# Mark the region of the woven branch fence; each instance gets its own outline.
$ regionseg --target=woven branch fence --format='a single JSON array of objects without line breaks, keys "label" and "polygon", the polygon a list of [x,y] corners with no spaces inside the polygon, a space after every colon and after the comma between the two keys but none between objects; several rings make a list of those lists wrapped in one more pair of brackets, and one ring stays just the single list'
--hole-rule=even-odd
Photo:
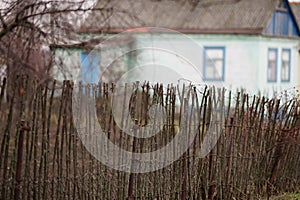
[{"label": "woven branch fence", "polygon": [[[123,118],[125,124],[130,120],[140,127],[145,126],[151,122],[160,125],[161,130],[152,137],[143,139],[133,137],[125,133],[116,123],[112,110],[111,99],[116,88],[115,84],[105,84],[80,86],[83,95],[95,95],[97,120],[109,140],[124,150],[140,153],[156,151],[170,142],[182,127],[189,133],[196,133],[193,143],[180,158],[164,168],[148,173],[132,173],[115,170],[99,162],[83,145],[77,132],[72,113],[72,95],[75,85],[69,81],[59,83],[52,81],[42,84],[22,75],[16,79],[13,91],[6,91],[6,80],[1,81],[0,96],[0,199],[194,199],[259,199],[287,191],[293,192],[299,190],[300,182],[300,170],[299,101],[294,95],[286,98],[268,98],[246,94],[241,92],[233,93],[224,89],[209,88],[204,86],[200,88],[190,85],[183,86],[140,84],[124,85],[131,96],[129,107],[130,115]],[[214,111],[224,113],[220,128],[216,130],[221,136],[213,149],[204,157],[200,156],[201,145],[212,121],[211,116]],[[149,107],[155,104],[163,105],[167,118],[149,118]],[[81,115],[89,115],[91,109],[87,109]],[[86,121],[87,127],[92,126],[92,122]],[[188,113],[190,116],[182,117]]]}]

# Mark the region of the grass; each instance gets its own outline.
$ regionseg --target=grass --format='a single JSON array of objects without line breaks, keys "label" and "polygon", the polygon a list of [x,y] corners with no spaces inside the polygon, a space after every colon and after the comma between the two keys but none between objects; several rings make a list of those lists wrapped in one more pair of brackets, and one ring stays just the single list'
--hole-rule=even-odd
[{"label": "grass", "polygon": [[272,197],[271,200],[300,200],[300,193],[287,193],[276,197]]}]

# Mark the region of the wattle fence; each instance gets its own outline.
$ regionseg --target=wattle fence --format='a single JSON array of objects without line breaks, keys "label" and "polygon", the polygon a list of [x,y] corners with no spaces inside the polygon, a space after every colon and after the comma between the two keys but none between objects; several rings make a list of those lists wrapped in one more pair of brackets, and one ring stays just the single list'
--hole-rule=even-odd
[{"label": "wattle fence", "polygon": [[[112,110],[112,97],[116,89],[116,85],[103,83],[96,85],[81,86],[83,95],[95,95],[98,121],[109,140],[123,149],[137,153],[154,151],[166,145],[178,134],[179,124],[183,123],[188,133],[196,133],[194,141],[187,151],[177,160],[164,168],[149,173],[132,173],[115,170],[103,164],[93,157],[82,143],[73,118],[72,94],[75,86],[70,80],[59,83],[53,80],[41,84],[24,76],[19,76],[7,92],[5,79],[1,82],[0,101],[0,199],[194,199],[258,199],[286,191],[297,191],[300,187],[300,129],[299,101],[295,95],[270,99],[259,96],[253,96],[241,92],[233,93],[227,90],[189,85],[182,86],[164,85],[144,83],[124,86],[131,95],[129,107],[129,120],[125,114],[123,122],[131,120],[139,126],[145,126],[153,119],[149,119],[149,107],[154,104],[161,104],[166,114],[162,129],[155,135],[146,139],[136,138],[126,134],[116,123]],[[216,130],[220,137],[212,150],[204,157],[200,156],[201,145],[212,121],[211,116],[214,111],[222,113],[221,128]],[[196,116],[187,120],[182,120],[182,116],[188,113]],[[80,115],[89,115],[90,109]],[[87,127],[91,124],[87,121]]]}]

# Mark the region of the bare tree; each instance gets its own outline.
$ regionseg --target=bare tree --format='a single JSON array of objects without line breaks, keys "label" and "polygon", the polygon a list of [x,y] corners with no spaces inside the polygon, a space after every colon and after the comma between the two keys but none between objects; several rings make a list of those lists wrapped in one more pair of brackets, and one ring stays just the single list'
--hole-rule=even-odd
[{"label": "bare tree", "polygon": [[76,40],[78,41],[76,30],[88,12],[93,9],[95,0],[76,0],[72,1],[64,0],[2,0],[0,7],[0,72],[5,73],[8,79],[9,84],[17,74],[27,74],[41,82],[45,81],[49,78],[48,74],[53,62],[52,54],[49,48],[49,44],[65,43],[69,43]]}]

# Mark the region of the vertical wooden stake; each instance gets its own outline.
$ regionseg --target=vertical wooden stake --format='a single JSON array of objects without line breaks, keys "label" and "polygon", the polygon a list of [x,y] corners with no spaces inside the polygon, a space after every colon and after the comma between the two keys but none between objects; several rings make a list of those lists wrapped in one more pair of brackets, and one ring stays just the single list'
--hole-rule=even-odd
[{"label": "vertical wooden stake", "polygon": [[18,142],[17,158],[16,175],[15,182],[16,180],[16,185],[14,193],[14,200],[18,200],[20,195],[21,176],[22,168],[23,151],[24,133],[25,131],[29,131],[30,129],[29,127],[25,125],[25,121],[21,121],[20,128],[20,132]]},{"label": "vertical wooden stake", "polygon": [[185,152],[183,156],[182,163],[183,161],[182,166],[182,171],[183,179],[182,186],[181,191],[182,189],[181,196],[181,200],[186,200],[187,198],[187,168],[186,170],[187,166],[186,165],[187,153]]},{"label": "vertical wooden stake", "polygon": [[[135,180],[134,181],[135,177],[135,174],[131,172],[130,171],[129,179],[128,194],[128,198],[129,200],[134,199],[133,188]],[[137,143],[137,139],[135,136],[133,139],[133,143],[132,152],[134,153],[136,150]],[[132,167],[131,165],[132,168],[133,164],[135,158],[133,156],[132,161],[132,165],[131,163]],[[136,133],[136,129],[137,127],[134,128],[135,133]]]}]

